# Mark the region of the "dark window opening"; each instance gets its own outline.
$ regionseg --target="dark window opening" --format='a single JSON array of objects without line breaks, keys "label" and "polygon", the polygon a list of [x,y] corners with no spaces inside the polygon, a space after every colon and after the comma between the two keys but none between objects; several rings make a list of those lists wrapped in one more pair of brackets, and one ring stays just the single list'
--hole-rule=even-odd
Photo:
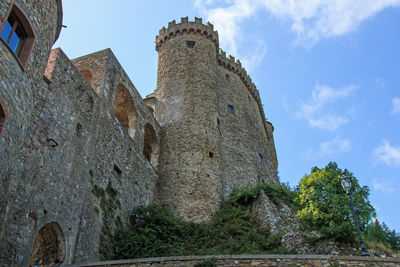
[{"label": "dark window opening", "polygon": [[113,167],[114,172],[117,176],[121,176],[122,172],[122,171],[115,163]]},{"label": "dark window opening", "polygon": [[18,58],[21,64],[25,67],[28,61],[34,42],[34,33],[31,25],[25,14],[15,5],[14,5],[6,22],[1,30],[1,38]]},{"label": "dark window opening", "polygon": [[47,138],[46,140],[51,147],[54,148],[58,146],[58,143],[52,138]]},{"label": "dark window opening", "polygon": [[233,106],[228,104],[228,111],[229,113],[233,113],[234,109],[234,107]]},{"label": "dark window opening", "polygon": [[263,157],[261,153],[258,154],[259,158],[258,159],[260,164],[263,164]]},{"label": "dark window opening", "polygon": [[220,122],[219,118],[217,118],[217,126],[219,129],[221,125]]},{"label": "dark window opening", "polygon": [[209,153],[209,157],[212,158],[214,157],[214,153],[210,151]]},{"label": "dark window opening", "polygon": [[195,46],[195,41],[186,41],[187,47],[188,48],[194,48]]},{"label": "dark window opening", "polygon": [[1,135],[5,124],[6,114],[5,116],[5,111],[4,111],[2,106],[0,103],[0,137]]},{"label": "dark window opening", "polygon": [[78,122],[76,126],[76,130],[75,133],[76,131],[76,136],[80,136],[82,129],[83,128],[81,124],[79,123]]}]

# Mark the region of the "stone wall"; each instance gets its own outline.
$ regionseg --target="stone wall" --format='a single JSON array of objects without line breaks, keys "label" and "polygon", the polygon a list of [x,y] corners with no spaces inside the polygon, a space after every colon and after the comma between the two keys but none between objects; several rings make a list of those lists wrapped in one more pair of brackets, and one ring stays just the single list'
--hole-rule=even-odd
[{"label": "stone wall", "polygon": [[[56,1],[39,0],[34,2],[20,0],[16,1],[0,1],[0,25],[5,25],[7,17],[11,10],[13,4],[18,5],[29,19],[36,38],[27,66],[23,68],[18,58],[1,38],[0,41],[0,100],[7,115],[0,142],[0,262],[20,262],[23,258],[23,252],[30,244],[26,235],[33,235],[34,220],[28,218],[29,214],[36,219],[35,214],[30,212],[30,202],[37,196],[32,195],[32,187],[36,183],[33,179],[40,168],[41,160],[31,149],[31,138],[36,126],[37,116],[40,112],[40,106],[48,89],[48,85],[43,79],[43,74],[50,49],[54,41],[55,34],[57,30],[57,5]],[[36,162],[36,166],[30,170],[26,168],[32,161]]]},{"label": "stone wall", "polygon": [[80,265],[69,265],[72,266],[92,266],[123,267],[127,266],[132,267],[181,267],[202,266],[200,264],[207,260],[214,263],[214,266],[236,266],[240,267],[257,266],[270,267],[274,266],[279,267],[295,266],[302,267],[366,267],[391,267],[400,266],[400,259],[396,258],[355,257],[328,256],[326,255],[230,255],[228,256],[199,256],[177,257],[153,258],[144,259],[126,260],[102,262],[84,264]]},{"label": "stone wall", "polygon": [[[33,25],[38,25],[34,32],[38,35],[27,69],[23,69],[14,55],[4,42],[0,42],[1,69],[0,98],[7,115],[0,141],[0,266],[27,266],[30,258],[42,260],[41,264],[83,262],[100,259],[99,251],[100,243],[105,227],[112,228],[116,221],[126,221],[132,209],[138,205],[147,205],[154,202],[158,176],[155,170],[159,152],[160,127],[110,49],[72,61],[59,49],[54,49],[48,57],[56,30],[56,2],[46,5],[47,1],[37,3],[38,7],[27,7],[31,1],[21,1],[19,5],[26,8]],[[130,103],[129,109],[135,109],[135,120],[130,125],[129,131],[123,127],[123,122],[117,116],[116,110],[126,108],[125,101]],[[93,68],[97,71],[90,85],[81,74],[80,70]],[[123,92],[121,100],[115,105],[119,88]],[[48,12],[45,17],[41,12]],[[40,27],[41,23],[48,27]]]},{"label": "stone wall", "polygon": [[[108,94],[99,97],[71,62],[60,49],[52,50],[45,74],[47,83],[42,79],[45,98],[34,106],[30,121],[25,121],[11,112],[13,117],[7,122],[1,141],[13,140],[21,130],[13,131],[8,124],[14,121],[22,128],[30,126],[30,136],[22,145],[21,168],[11,170],[16,179],[16,188],[10,188],[6,179],[2,184],[8,191],[1,197],[12,217],[4,218],[2,224],[8,226],[3,228],[1,244],[3,253],[0,263],[6,265],[18,263],[27,264],[38,232],[44,226],[53,221],[59,225],[65,244],[64,262],[79,262],[100,259],[99,250],[101,231],[105,225],[112,227],[117,217],[126,222],[133,207],[137,205],[146,205],[154,201],[158,176],[153,167],[143,154],[145,143],[145,125],[149,125],[154,131],[154,141],[151,145],[158,145],[160,129],[157,123],[131,82],[122,69],[109,49],[100,53],[106,62],[102,77],[98,77],[101,91],[107,90]],[[137,108],[137,128],[133,139],[123,128],[114,114],[113,104],[117,87],[120,83],[124,83],[128,92],[135,96],[132,101]],[[10,170],[15,160],[15,154],[5,152],[2,163],[6,166],[3,170]],[[116,193],[112,203],[109,196],[104,193],[109,185]]]}]

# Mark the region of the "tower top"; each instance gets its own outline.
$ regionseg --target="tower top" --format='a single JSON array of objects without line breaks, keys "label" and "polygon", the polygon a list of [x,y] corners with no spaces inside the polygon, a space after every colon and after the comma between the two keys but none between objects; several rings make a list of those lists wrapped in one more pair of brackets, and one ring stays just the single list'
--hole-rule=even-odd
[{"label": "tower top", "polygon": [[214,30],[214,26],[209,21],[205,24],[202,23],[202,19],[195,17],[194,21],[189,21],[188,17],[182,17],[180,23],[178,23],[174,20],[168,23],[168,28],[164,27],[160,29],[159,33],[156,37],[156,51],[158,51],[167,40],[179,34],[192,33],[202,35],[211,40],[215,45],[217,50],[219,48],[219,44],[218,33]]}]

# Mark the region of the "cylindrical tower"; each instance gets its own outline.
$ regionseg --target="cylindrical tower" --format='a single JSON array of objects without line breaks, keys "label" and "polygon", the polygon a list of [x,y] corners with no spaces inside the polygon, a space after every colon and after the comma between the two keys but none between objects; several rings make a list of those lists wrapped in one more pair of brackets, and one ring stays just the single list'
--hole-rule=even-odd
[{"label": "cylindrical tower", "polygon": [[218,118],[218,103],[216,78],[217,68],[218,35],[211,23],[202,24],[202,20],[196,17],[194,22],[189,22],[187,17],[181,19],[181,23],[170,22],[167,29],[163,27],[156,38],[156,49],[159,53],[157,88],[154,94],[157,99],[155,111],[155,115],[163,130],[159,163],[160,182],[159,187],[161,201],[166,204],[186,220],[198,222],[208,220],[211,214],[217,210],[221,198],[220,133]]}]

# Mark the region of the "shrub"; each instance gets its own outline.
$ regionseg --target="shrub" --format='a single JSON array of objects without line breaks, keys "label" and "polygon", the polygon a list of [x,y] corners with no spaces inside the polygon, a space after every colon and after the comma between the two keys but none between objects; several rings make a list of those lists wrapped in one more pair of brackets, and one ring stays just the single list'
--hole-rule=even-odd
[{"label": "shrub", "polygon": [[288,253],[281,245],[281,235],[272,235],[267,227],[257,225],[250,207],[251,202],[261,190],[279,191],[278,187],[263,185],[255,189],[237,190],[226,200],[221,203],[220,210],[215,213],[209,223],[198,223],[186,222],[175,216],[166,206],[153,205],[137,207],[131,214],[129,225],[118,224],[109,240],[112,247],[112,252],[102,256],[106,259],[118,259],[186,255],[208,255],[231,254],[281,253]]}]

